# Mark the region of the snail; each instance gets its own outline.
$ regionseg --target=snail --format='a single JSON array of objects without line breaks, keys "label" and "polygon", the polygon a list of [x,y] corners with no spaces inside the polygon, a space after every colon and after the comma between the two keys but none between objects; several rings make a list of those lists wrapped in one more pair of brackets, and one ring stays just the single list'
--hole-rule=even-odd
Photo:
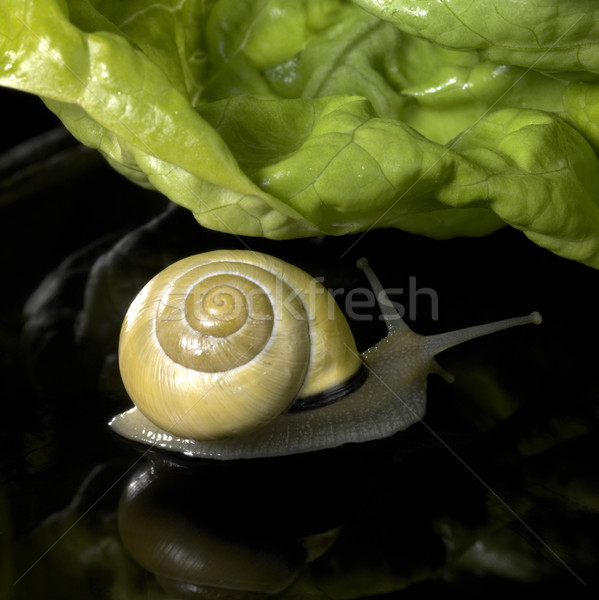
[{"label": "snail", "polygon": [[451,381],[452,377],[434,360],[435,355],[465,341],[514,326],[542,322],[539,312],[425,337],[412,331],[400,316],[365,258],[358,261],[374,292],[389,333],[383,339],[363,353],[359,353],[344,314],[324,286],[301,269],[269,255],[243,250],[218,250],[181,259],[154,277],[137,295],[124,318],[119,343],[119,365],[124,386],[135,406],[110,420],[110,429],[127,439],[193,457],[227,460],[293,455],[386,438],[421,420],[425,414],[427,378],[433,372]]}]

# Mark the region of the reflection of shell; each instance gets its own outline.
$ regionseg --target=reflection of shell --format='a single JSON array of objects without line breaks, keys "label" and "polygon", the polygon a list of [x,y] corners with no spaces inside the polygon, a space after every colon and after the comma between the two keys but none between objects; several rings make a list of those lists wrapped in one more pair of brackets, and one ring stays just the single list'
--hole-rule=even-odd
[{"label": "reflection of shell", "polygon": [[[161,586],[175,598],[242,599],[265,598],[280,592],[293,583],[305,564],[326,552],[337,537],[338,529],[305,535],[285,531],[276,517],[269,523],[269,513],[258,508],[258,500],[233,513],[224,507],[224,498],[213,486],[221,477],[213,479],[202,471],[196,472],[179,467],[163,467],[147,464],[135,474],[124,491],[118,509],[118,523],[121,540],[135,561],[154,575]],[[230,498],[231,490],[225,485],[225,496]],[[274,489],[268,489],[265,494],[274,495]]]},{"label": "reflection of shell", "polygon": [[119,349],[119,362],[125,387],[136,405],[151,421],[174,435],[197,439],[215,439],[244,433],[268,422],[286,410],[298,396],[319,393],[350,378],[357,370],[360,363],[350,330],[339,309],[324,287],[303,271],[273,257],[247,251],[216,251],[184,259],[161,272],[144,287],[132,304],[123,324]]}]

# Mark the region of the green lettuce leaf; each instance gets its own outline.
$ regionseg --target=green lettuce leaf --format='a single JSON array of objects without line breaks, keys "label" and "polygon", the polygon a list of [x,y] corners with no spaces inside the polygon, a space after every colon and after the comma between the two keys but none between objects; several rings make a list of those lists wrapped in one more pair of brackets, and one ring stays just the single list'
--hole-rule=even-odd
[{"label": "green lettuce leaf", "polygon": [[510,64],[547,70],[599,73],[599,6],[595,0],[501,0],[447,0],[443,1],[419,0],[355,0],[356,4],[383,19],[393,23],[402,30],[449,48],[475,50],[482,56],[500,64]]},{"label": "green lettuce leaf", "polygon": [[0,84],[40,96],[79,141],[100,151],[120,173],[188,208],[201,225],[224,232],[277,239],[362,232],[377,227],[394,227],[436,238],[485,235],[507,224],[524,232],[532,241],[560,255],[599,269],[599,142],[597,105],[599,61],[595,3],[532,0],[503,3],[500,8],[488,1],[418,2],[350,0],[62,0],[7,0],[0,8]]}]

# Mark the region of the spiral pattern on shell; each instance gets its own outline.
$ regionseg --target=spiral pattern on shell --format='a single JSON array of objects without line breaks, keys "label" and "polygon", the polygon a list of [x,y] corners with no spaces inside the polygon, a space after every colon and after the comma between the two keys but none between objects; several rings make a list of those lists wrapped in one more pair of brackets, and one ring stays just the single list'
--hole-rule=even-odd
[{"label": "spiral pattern on shell", "polygon": [[360,364],[351,333],[342,314],[324,287],[302,270],[272,257],[248,251],[215,251],[183,259],[161,272],[148,283],[132,303],[122,326],[119,348],[119,363],[125,388],[138,408],[151,421],[173,435],[200,440],[237,436],[265,424],[287,410],[298,396],[318,393],[352,375]]}]

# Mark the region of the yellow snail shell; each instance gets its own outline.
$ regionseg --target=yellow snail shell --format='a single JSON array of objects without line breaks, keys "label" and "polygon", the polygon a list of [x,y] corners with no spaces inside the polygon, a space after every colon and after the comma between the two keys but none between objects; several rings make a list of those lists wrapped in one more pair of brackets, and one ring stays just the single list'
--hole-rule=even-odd
[{"label": "yellow snail shell", "polygon": [[323,286],[299,268],[259,253],[244,251],[215,251],[184,259],[172,265],[153,278],[132,303],[122,326],[119,347],[119,364],[125,388],[139,409],[155,424],[177,436],[195,439],[219,439],[243,434],[267,423],[289,408],[298,397],[315,395],[350,378],[362,366],[349,326]]},{"label": "yellow snail shell", "polygon": [[[448,376],[433,359],[436,354],[469,339],[521,324],[541,322],[539,313],[426,337],[413,332],[399,316],[364,259],[359,261],[373,288],[388,327],[388,335],[360,356],[345,318],[327,290],[307,273],[281,260],[257,252],[220,250],[186,258],[168,267],[149,282],[132,303],[123,324],[119,346],[119,363],[124,385],[136,407],[116,417],[109,424],[114,431],[131,440],[198,457],[230,459],[289,455],[388,437],[423,418],[426,407],[426,379],[431,372]],[[296,400],[343,388],[347,382],[349,393],[335,402],[298,412],[289,411]],[[364,383],[355,389],[356,376],[365,367],[368,375]]]}]

